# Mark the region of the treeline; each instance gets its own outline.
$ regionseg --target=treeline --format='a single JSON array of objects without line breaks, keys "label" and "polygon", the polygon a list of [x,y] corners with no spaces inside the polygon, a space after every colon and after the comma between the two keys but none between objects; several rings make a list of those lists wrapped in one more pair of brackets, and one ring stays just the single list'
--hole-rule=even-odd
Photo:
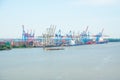
[{"label": "treeline", "polygon": [[9,42],[0,42],[0,50],[8,50],[12,48],[11,43]]},{"label": "treeline", "polygon": [[111,42],[120,42],[120,38],[109,38],[108,41]]}]

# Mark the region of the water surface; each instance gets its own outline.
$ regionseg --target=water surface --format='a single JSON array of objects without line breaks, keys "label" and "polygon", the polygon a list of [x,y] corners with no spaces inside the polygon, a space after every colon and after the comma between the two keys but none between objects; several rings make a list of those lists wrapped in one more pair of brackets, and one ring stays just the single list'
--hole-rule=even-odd
[{"label": "water surface", "polygon": [[47,51],[46,51],[41,48],[34,48],[18,49],[14,49],[6,51],[0,51],[0,80],[120,80],[120,43],[108,43],[108,44],[88,45],[79,46],[69,47],[65,47],[65,50]]}]

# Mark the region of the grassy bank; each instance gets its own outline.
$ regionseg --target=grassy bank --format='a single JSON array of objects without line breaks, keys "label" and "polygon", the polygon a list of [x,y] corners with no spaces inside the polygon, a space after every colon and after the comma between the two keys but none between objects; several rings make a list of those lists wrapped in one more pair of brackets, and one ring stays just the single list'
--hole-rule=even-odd
[{"label": "grassy bank", "polygon": [[12,49],[12,47],[10,43],[11,42],[6,42],[2,44],[0,44],[0,50],[7,50]]}]

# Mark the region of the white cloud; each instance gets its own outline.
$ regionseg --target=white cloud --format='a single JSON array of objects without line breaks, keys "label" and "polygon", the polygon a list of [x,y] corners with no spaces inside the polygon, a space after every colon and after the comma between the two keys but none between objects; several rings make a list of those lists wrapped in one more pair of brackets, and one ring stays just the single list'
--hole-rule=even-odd
[{"label": "white cloud", "polygon": [[103,6],[114,5],[119,4],[119,0],[73,0],[68,4],[78,6],[82,5],[95,6]]}]

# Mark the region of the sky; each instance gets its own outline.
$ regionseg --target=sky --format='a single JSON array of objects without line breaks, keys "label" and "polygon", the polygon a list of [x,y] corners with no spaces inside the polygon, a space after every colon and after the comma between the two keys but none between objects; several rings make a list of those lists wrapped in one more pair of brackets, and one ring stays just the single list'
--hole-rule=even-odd
[{"label": "sky", "polygon": [[62,34],[67,34],[70,30],[76,33],[80,33],[84,30],[85,30],[88,25],[89,27],[89,29],[88,29],[91,35],[99,33],[104,27],[104,31],[103,33],[104,35],[108,35],[111,37],[120,38],[120,0],[0,0],[0,38],[21,38],[22,36],[22,25],[26,26],[25,27],[25,30],[30,32],[31,29],[35,31],[35,36],[39,36],[46,31],[46,28],[50,27],[51,23],[52,25],[56,25],[56,30],[57,32],[60,28],[62,32]]}]

